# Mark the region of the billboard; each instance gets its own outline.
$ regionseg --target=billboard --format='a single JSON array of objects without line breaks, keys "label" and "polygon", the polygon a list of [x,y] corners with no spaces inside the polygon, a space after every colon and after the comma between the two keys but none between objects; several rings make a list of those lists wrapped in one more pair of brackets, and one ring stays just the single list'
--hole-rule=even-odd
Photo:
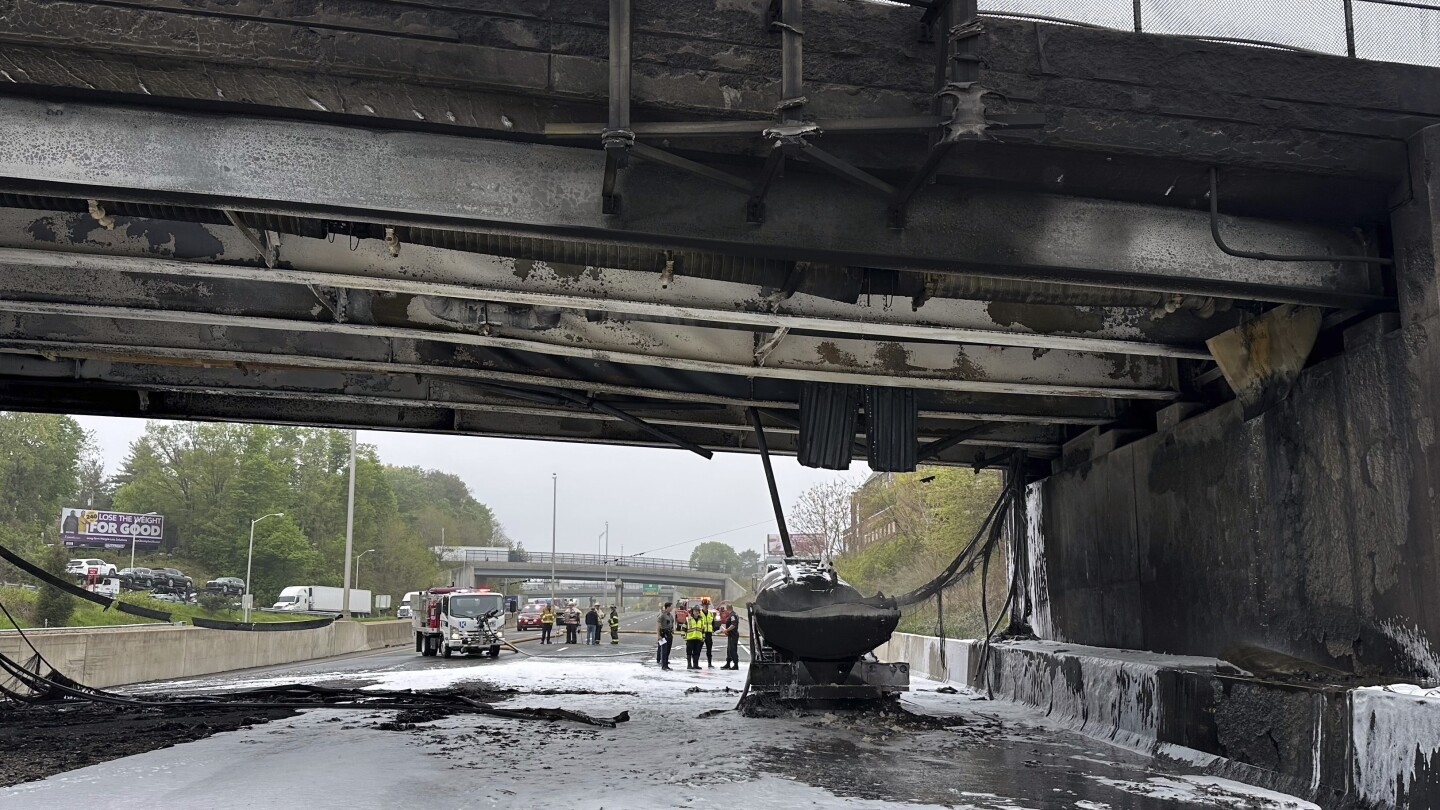
[{"label": "billboard", "polygon": [[[791,533],[790,537],[793,553],[798,557],[819,557],[823,555],[826,548],[826,538],[824,534]],[[779,534],[769,534],[767,541],[767,557],[784,557],[783,545]]]},{"label": "billboard", "polygon": [[137,548],[157,549],[163,537],[163,516],[156,514],[140,514],[103,511],[74,507],[65,507],[60,514],[61,539],[66,547],[91,547],[113,549],[129,549],[133,540]]}]

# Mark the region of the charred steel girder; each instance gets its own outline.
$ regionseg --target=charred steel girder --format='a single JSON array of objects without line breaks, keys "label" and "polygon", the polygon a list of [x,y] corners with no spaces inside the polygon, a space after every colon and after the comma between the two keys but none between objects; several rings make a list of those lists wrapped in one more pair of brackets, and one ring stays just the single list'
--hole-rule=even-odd
[{"label": "charred steel girder", "polygon": [[[584,149],[415,133],[389,133],[326,125],[0,98],[0,181],[7,189],[80,198],[203,205],[237,211],[530,236],[545,234],[577,240],[709,250],[750,257],[1091,285],[1360,309],[1387,302],[1381,284],[1366,269],[1346,264],[1256,263],[1224,254],[1210,241],[1208,217],[1199,212],[1093,199],[942,187],[911,204],[906,231],[895,233],[876,220],[883,203],[844,192],[845,185],[799,171],[770,191],[781,203],[762,228],[743,223],[744,200],[713,195],[711,184],[664,167],[634,166],[624,176],[630,201],[618,217],[599,212],[593,180],[605,157]],[[1343,256],[1373,252],[1354,234],[1330,228],[1222,216],[1227,240],[1290,254]],[[675,204],[690,199],[708,200],[704,208]]]},{"label": "charred steel girder", "polygon": [[[987,91],[976,83],[980,68],[975,39],[983,34],[975,0],[939,0],[928,5],[919,25],[927,33],[935,20],[941,19],[948,34],[937,48],[937,69],[934,91],[937,116],[900,122],[893,118],[840,120],[829,126],[850,133],[911,131],[932,133],[932,147],[908,181],[898,188],[813,144],[826,129],[805,118],[802,0],[772,0],[765,15],[768,28],[782,36],[780,97],[775,106],[776,123],[760,133],[769,143],[768,156],[758,178],[750,186],[745,221],[760,225],[766,218],[766,198],[786,159],[803,157],[839,177],[889,197],[888,222],[891,228],[904,228],[908,205],[921,188],[930,183],[946,155],[961,140],[985,140],[989,126],[1028,128],[1044,126],[1044,117],[1027,114],[988,114],[982,100]],[[620,214],[620,196],[616,189],[618,173],[641,133],[630,125],[630,85],[633,0],[610,0],[608,67],[609,77],[608,120],[599,133],[606,156],[600,207],[607,216]],[[730,187],[746,188],[746,180],[646,145],[644,158],[684,170]],[[704,121],[662,125],[664,131],[683,131],[687,137],[730,137],[749,130],[750,121]],[[547,137],[562,138],[584,135],[597,124],[563,124],[546,126]]]}]

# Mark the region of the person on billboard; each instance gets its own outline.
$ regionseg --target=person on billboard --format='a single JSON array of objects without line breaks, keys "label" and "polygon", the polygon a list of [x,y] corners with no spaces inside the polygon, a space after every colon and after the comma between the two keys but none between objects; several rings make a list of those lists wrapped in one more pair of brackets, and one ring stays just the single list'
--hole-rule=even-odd
[{"label": "person on billboard", "polygon": [[79,532],[79,522],[77,512],[69,509],[62,522],[62,533],[69,534],[75,534]]}]

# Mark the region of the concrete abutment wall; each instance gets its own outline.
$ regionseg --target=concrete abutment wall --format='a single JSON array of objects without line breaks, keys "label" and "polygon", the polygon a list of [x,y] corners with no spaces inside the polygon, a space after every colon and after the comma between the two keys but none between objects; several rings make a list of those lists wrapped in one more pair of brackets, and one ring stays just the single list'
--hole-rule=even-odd
[{"label": "concrete abutment wall", "polygon": [[[84,685],[101,688],[151,681],[193,677],[223,672],[304,661],[413,643],[410,621],[360,622],[336,622],[322,629],[272,632],[224,631],[178,625],[167,625],[26,632],[29,640],[57,670]],[[14,660],[27,661],[33,653],[17,632],[0,633],[0,653]]]},{"label": "concrete abutment wall", "polygon": [[1233,402],[1052,475],[1029,488],[1029,539],[1036,568],[1032,590],[1037,632],[1044,638],[1090,645],[1219,657],[1233,644],[1256,644],[1350,672],[1440,677],[1440,483],[1440,272],[1436,266],[1436,244],[1440,242],[1440,127],[1429,127],[1411,139],[1411,178],[1392,217],[1400,313],[1375,315],[1346,331],[1343,352],[1305,370],[1287,399],[1247,423]]}]

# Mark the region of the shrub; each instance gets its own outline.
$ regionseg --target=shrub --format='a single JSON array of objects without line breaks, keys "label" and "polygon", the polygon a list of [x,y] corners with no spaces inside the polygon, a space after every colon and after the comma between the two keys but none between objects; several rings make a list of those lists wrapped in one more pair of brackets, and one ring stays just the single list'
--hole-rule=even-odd
[{"label": "shrub", "polygon": [[[33,620],[37,626],[46,627],[66,626],[75,610],[75,597],[53,585],[42,582],[36,602]],[[47,550],[42,566],[46,572],[63,579],[68,576],[65,572],[65,567],[68,560],[68,552],[64,545],[58,542]]]}]

